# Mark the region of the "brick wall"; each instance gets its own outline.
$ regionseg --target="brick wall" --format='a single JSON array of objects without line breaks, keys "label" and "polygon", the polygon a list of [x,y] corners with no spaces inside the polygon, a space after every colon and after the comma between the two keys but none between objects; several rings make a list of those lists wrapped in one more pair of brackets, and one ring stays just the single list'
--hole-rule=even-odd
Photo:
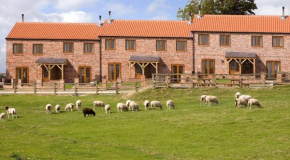
[{"label": "brick wall", "polygon": [[[74,78],[78,78],[78,66],[92,66],[92,80],[99,79],[100,71],[99,63],[100,45],[99,41],[72,41],[50,40],[6,40],[6,71],[8,80],[11,78],[16,79],[16,67],[29,67],[29,83],[36,82],[35,71],[35,62],[38,58],[43,57],[64,58],[68,58],[68,65],[64,67],[64,78],[66,83],[70,83],[74,82]],[[63,53],[63,42],[74,42],[74,54],[69,54]],[[23,43],[23,55],[13,55],[13,43]],[[43,44],[43,55],[39,56],[33,55],[33,44]],[[94,52],[91,54],[84,54],[84,43],[94,43]],[[39,69],[37,78],[40,79],[42,78],[42,71],[43,70]]]},{"label": "brick wall", "polygon": [[[194,57],[195,59],[194,64],[196,72],[201,72],[201,59],[215,59],[215,64],[216,74],[229,74],[229,66],[225,58],[226,52],[249,52],[257,54],[256,69],[256,73],[266,72],[266,61],[281,61],[281,71],[290,72],[290,66],[286,64],[288,64],[290,60],[290,35],[268,34],[252,34],[234,33],[230,33],[231,37],[231,46],[220,46],[220,33],[210,33],[209,35],[210,42],[209,46],[202,46],[198,45],[198,33],[194,33],[194,40],[195,38],[194,46]],[[284,36],[284,48],[272,48],[272,36]],[[251,47],[251,35],[263,36],[263,47]]]}]

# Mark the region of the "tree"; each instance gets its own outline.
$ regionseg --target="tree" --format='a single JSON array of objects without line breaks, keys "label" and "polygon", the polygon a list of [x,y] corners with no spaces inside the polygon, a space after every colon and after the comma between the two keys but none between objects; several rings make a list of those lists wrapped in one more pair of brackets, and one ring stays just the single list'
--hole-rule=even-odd
[{"label": "tree", "polygon": [[179,8],[179,9],[177,13],[177,18],[180,18],[184,20],[189,20],[190,18],[190,13],[195,14],[199,13],[198,12],[198,6],[200,3],[201,7],[201,14],[217,14],[238,15],[252,15],[256,14],[252,11],[258,8],[257,7],[255,3],[255,0],[188,0],[188,4],[183,8],[185,9]]}]

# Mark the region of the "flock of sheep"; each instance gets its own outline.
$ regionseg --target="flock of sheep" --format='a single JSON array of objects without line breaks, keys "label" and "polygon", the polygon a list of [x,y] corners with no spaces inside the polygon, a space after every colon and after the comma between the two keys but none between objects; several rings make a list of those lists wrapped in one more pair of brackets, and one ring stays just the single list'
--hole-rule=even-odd
[{"label": "flock of sheep", "polygon": [[[246,107],[251,109],[253,105],[258,106],[256,107],[261,107],[261,105],[258,100],[253,98],[249,95],[241,95],[240,91],[239,93],[238,91],[235,95],[235,103],[236,107],[240,108],[241,105],[246,106]],[[215,103],[219,105],[221,104],[220,102],[216,96],[206,95],[202,95],[200,99],[201,102],[207,105],[212,105],[210,104]]]}]

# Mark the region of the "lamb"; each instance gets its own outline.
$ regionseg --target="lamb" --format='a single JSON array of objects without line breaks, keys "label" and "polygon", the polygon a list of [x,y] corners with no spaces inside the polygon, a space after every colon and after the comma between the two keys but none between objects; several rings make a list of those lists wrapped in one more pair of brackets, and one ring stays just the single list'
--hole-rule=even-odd
[{"label": "lamb", "polygon": [[46,106],[46,110],[47,114],[50,114],[52,109],[52,105],[51,104],[47,104]]},{"label": "lamb", "polygon": [[206,104],[210,106],[212,104],[210,103],[215,103],[219,105],[220,105],[220,101],[218,100],[216,96],[206,96]]},{"label": "lamb", "polygon": [[60,113],[60,105],[58,103],[55,107],[55,111],[56,113]]},{"label": "lamb", "polygon": [[172,100],[168,100],[166,104],[168,109],[171,109],[171,106],[173,110],[175,107],[174,102]]},{"label": "lamb", "polygon": [[119,113],[120,111],[123,112],[123,110],[128,110],[128,106],[127,108],[126,104],[122,103],[118,103],[117,105],[117,109]]},{"label": "lamb", "polygon": [[126,105],[129,109],[129,103],[130,105],[131,100],[127,100],[126,103]]},{"label": "lamb", "polygon": [[259,107],[259,108],[262,107],[258,100],[256,99],[252,99],[254,98],[248,100],[248,108],[249,106],[251,110],[253,104],[254,105],[255,105]]},{"label": "lamb", "polygon": [[70,103],[66,105],[65,110],[65,111],[69,110],[73,111],[74,106],[73,103]]},{"label": "lamb", "polygon": [[238,98],[238,100],[237,98],[235,103],[236,107],[240,108],[241,105],[247,106],[248,105],[248,101],[242,98]]},{"label": "lamb", "polygon": [[151,108],[159,107],[162,111],[162,106],[160,102],[158,101],[152,101],[151,104]]},{"label": "lamb", "polygon": [[129,111],[131,109],[133,111],[139,111],[139,106],[136,102],[132,101],[130,101],[129,106]]},{"label": "lamb", "polygon": [[147,100],[145,100],[143,104],[144,104],[145,110],[148,110],[149,108],[149,101]]},{"label": "lamb", "polygon": [[95,116],[95,111],[94,113],[93,109],[89,108],[84,108],[83,111],[84,117],[86,117],[86,115],[91,116],[91,115]]},{"label": "lamb", "polygon": [[1,113],[0,116],[0,122],[1,120],[5,121],[6,117],[6,114],[5,113]]},{"label": "lamb", "polygon": [[17,115],[16,110],[15,108],[9,108],[7,105],[5,108],[7,112],[8,117],[8,119],[10,114],[12,118],[16,117],[17,119]]},{"label": "lamb", "polygon": [[105,108],[106,113],[110,113],[110,108],[111,108],[109,104],[107,104],[106,103]]},{"label": "lamb", "polygon": [[95,101],[93,102],[94,106],[94,110],[96,107],[101,107],[102,109],[103,110],[105,106],[104,102],[100,101]]},{"label": "lamb", "polygon": [[77,110],[80,110],[81,108],[82,103],[81,100],[77,100],[76,102],[76,106]]},{"label": "lamb", "polygon": [[200,99],[201,103],[205,104],[207,95],[202,95]]}]

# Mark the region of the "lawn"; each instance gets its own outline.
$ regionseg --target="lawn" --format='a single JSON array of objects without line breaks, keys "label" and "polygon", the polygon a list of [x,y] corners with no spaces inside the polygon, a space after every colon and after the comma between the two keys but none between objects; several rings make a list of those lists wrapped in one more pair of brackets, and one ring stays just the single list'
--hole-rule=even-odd
[{"label": "lawn", "polygon": [[[4,106],[8,105],[17,109],[19,117],[18,119],[8,119],[4,122],[0,122],[0,159],[78,159],[134,159],[138,160],[147,159],[237,159],[290,159],[290,95],[290,86],[271,89],[252,90],[240,89],[216,89],[212,88],[190,89],[159,89],[155,90],[151,89],[131,96],[125,95],[103,95],[76,97],[66,96],[5,95],[0,96],[0,111],[4,112]],[[63,111],[65,104],[81,99],[84,107],[92,107],[92,102],[99,99],[112,105],[112,114],[107,114],[98,108],[95,117],[84,118],[81,111],[63,112],[56,114],[46,115],[45,104],[50,103],[54,106],[60,103]],[[234,105],[234,94],[238,91],[244,94],[249,94],[260,100],[263,108],[253,108],[252,110],[244,108],[237,109]],[[119,102],[124,102],[128,99],[135,100],[141,106],[141,111],[117,113],[115,105]],[[217,95],[221,102],[221,106],[209,106],[200,105],[199,98],[203,94]],[[163,110],[154,110],[144,111],[143,103],[144,99],[153,100],[160,100],[164,106]],[[173,110],[166,110],[165,105],[167,99],[173,99],[177,108]]]}]

